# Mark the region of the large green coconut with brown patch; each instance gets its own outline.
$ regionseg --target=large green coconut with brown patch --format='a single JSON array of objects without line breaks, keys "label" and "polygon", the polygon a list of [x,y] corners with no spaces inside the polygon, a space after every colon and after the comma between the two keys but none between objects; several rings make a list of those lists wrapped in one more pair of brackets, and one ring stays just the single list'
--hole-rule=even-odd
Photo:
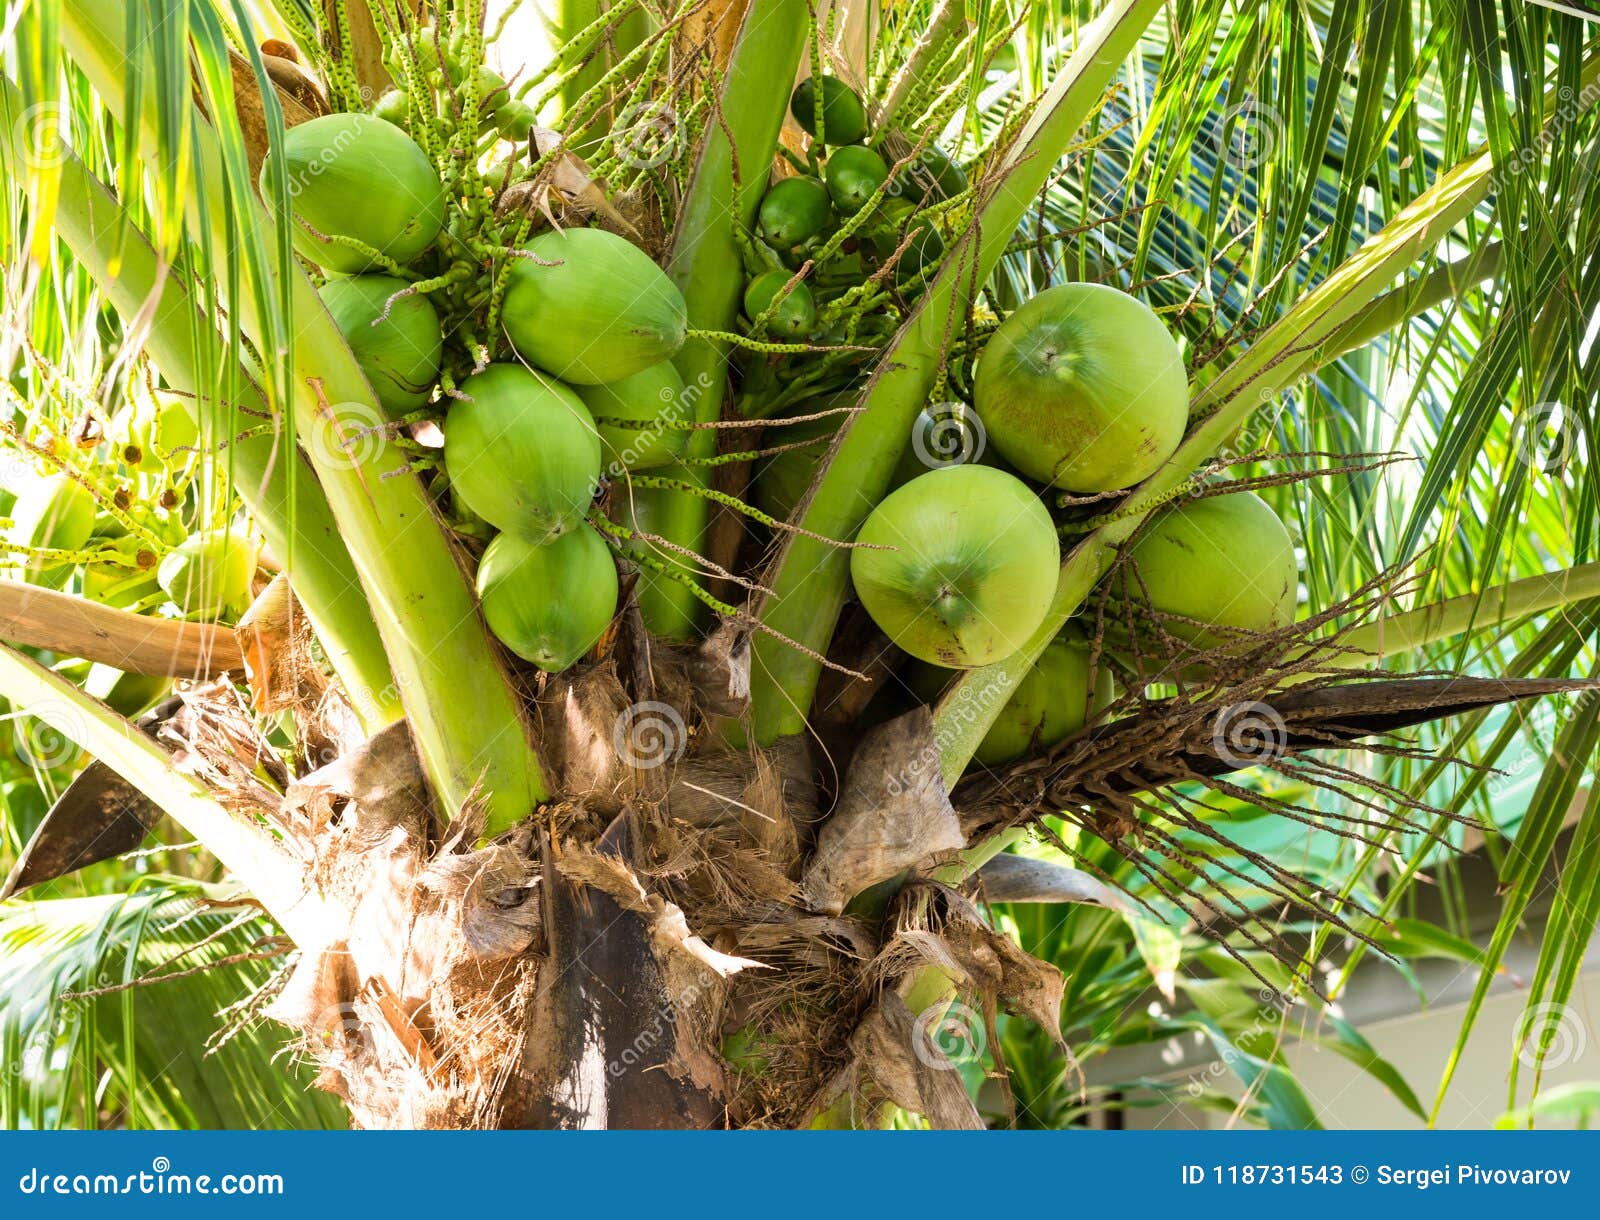
[{"label": "large green coconut with brown patch", "polygon": [[[1112,576],[1113,604],[1107,618],[1118,627],[1130,616],[1138,625],[1143,607],[1154,611],[1161,630],[1200,649],[1218,648],[1247,634],[1269,632],[1287,626],[1295,617],[1298,580],[1295,547],[1287,529],[1266,502],[1252,492],[1238,492],[1186,501],[1161,511],[1134,541],[1129,555]],[[1140,631],[1155,631],[1154,621]]]}]

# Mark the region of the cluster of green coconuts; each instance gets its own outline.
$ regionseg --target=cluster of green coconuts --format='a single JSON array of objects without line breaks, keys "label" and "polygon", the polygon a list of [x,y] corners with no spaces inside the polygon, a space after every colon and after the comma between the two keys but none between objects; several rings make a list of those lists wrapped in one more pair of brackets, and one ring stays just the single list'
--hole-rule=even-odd
[{"label": "cluster of green coconuts", "polygon": [[[958,670],[994,664],[1019,651],[1043,624],[1055,592],[1061,555],[1057,526],[1040,494],[1055,491],[1087,496],[1127,488],[1150,476],[1177,451],[1188,418],[1188,388],[1179,347],[1159,318],[1138,299],[1104,285],[1070,284],[1041,291],[1003,321],[979,356],[971,404],[1000,463],[951,465],[925,471],[898,486],[870,513],[858,541],[889,549],[855,549],[850,560],[855,591],[875,623],[914,660],[906,681],[914,695],[931,702]],[[1270,507],[1251,492],[1184,498],[1159,512],[1112,577],[1106,641],[1114,654],[1141,648],[1120,625],[1132,618],[1149,654],[1158,630],[1180,642],[1181,656],[1160,660],[1181,669],[1186,658],[1292,622],[1296,610],[1297,564],[1291,536]],[[975,757],[991,766],[1052,745],[1079,727],[1110,695],[1108,670],[1092,675],[1084,629],[1070,623],[1025,677]]]},{"label": "cluster of green coconuts", "polygon": [[835,278],[842,289],[859,282],[861,271],[886,260],[904,244],[894,269],[896,283],[907,288],[944,255],[944,243],[937,229],[927,220],[912,221],[910,233],[902,231],[918,200],[934,202],[953,197],[968,188],[963,171],[935,145],[902,168],[876,205],[880,214],[870,217],[865,238],[842,247],[836,278],[825,267],[810,281],[793,281],[795,270],[833,238],[841,218],[855,217],[871,205],[889,181],[892,167],[881,153],[863,143],[870,134],[866,108],[860,96],[839,78],[824,76],[802,80],[792,95],[789,112],[810,137],[812,152],[825,151],[825,157],[814,161],[818,171],[781,178],[768,189],[758,208],[754,262],[744,295],[744,310],[751,323],[763,320],[770,335],[794,341],[810,336],[818,326],[818,296],[826,297]]},{"label": "cluster of green coconuts", "polygon": [[[495,362],[461,379],[444,415],[444,465],[455,504],[497,531],[478,563],[477,587],[487,625],[512,652],[548,672],[568,668],[595,644],[615,613],[619,585],[607,541],[586,521],[605,472],[654,467],[678,457],[688,432],[664,426],[683,412],[684,387],[670,360],[686,339],[686,306],[678,289],[646,254],[621,237],[593,228],[572,228],[534,236],[513,263],[503,302],[502,326],[519,361]],[[439,381],[444,335],[433,303],[384,268],[376,255],[424,276],[446,210],[440,178],[424,152],[400,126],[371,114],[339,113],[292,126],[262,168],[263,195],[276,157],[287,165],[296,251],[328,273],[321,297],[390,420],[399,421],[429,402]]]}]

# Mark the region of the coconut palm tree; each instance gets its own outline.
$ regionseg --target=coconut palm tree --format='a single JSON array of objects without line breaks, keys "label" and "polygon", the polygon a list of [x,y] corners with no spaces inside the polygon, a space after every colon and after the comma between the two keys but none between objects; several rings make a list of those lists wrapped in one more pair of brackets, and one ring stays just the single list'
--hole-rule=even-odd
[{"label": "coconut palm tree", "polygon": [[[182,942],[249,991],[228,1031],[275,1019],[362,1126],[870,1125],[910,1114],[938,1126],[1070,1111],[1064,1066],[1018,1072],[1023,1112],[953,1070],[953,1026],[1001,1080],[1034,1028],[1050,1055],[1095,1047],[1151,977],[1171,996],[1181,964],[1315,1008],[1342,984],[1314,970],[1327,945],[1404,957],[1404,890],[1476,835],[1499,836],[1507,896],[1483,988],[1573,819],[1578,823],[1530,1006],[1565,1003],[1597,914],[1594,670],[1596,175],[1600,42],[1578,16],[1464,3],[872,3],[712,0],[551,4],[552,55],[530,55],[511,12],[459,5],[66,1],[17,10],[4,62],[8,448],[17,485],[0,690],[21,718],[17,749],[54,801],[20,848],[7,891],[62,882],[175,829],[205,855],[101,908],[22,902],[0,927],[21,955],[7,990],[48,989],[43,1006],[0,1006],[13,1048],[32,1030],[94,1064],[85,1004],[124,981],[184,973]],[[1169,451],[1102,488],[1042,488],[988,464],[979,357],[1047,288],[1092,283],[1172,336],[1180,405]],[[1022,563],[997,533],[980,547],[1041,587],[1030,614],[987,622],[1003,642],[929,678],[872,598],[879,555],[918,559],[890,502],[978,487],[960,529],[993,529],[1002,493],[1043,523]],[[1174,521],[1254,493],[1297,534],[1298,612],[1233,626],[1158,604],[1144,545]],[[66,1121],[321,1121],[311,1103],[248,1105],[259,1062],[209,1108],[135,1100],[128,1027],[97,1104],[27,1075],[5,1113]],[[1058,647],[1085,666],[1072,725],[997,755],[995,734]],[[1314,1122],[1269,1054],[1245,1077],[1262,1122]],[[1489,776],[1542,706],[1530,793],[1508,796]],[[1341,1044],[1395,1089],[1396,1074],[1351,1033]],[[1250,564],[1243,533],[1211,538],[1223,563]],[[1164,360],[1164,335],[1126,359]]]}]

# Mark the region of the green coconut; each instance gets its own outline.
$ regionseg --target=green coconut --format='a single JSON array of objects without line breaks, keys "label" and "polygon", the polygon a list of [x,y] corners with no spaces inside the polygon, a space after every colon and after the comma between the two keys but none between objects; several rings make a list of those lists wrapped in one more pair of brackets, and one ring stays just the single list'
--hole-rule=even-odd
[{"label": "green coconut", "polygon": [[857,541],[886,549],[857,548],[850,552],[854,588],[870,616],[895,644],[914,657],[949,668],[971,668],[1004,659],[1023,645],[1042,622],[1055,591],[1060,555],[1055,527],[1043,503],[1024,483],[1007,473],[984,466],[962,465],[929,471],[890,494],[868,515]]},{"label": "green coconut", "polygon": [[788,252],[818,238],[833,221],[833,213],[830,197],[823,183],[809,176],[793,176],[782,179],[767,190],[759,206],[757,222],[761,237],[781,252]]},{"label": "green coconut", "polygon": [[834,221],[834,204],[819,180],[802,175],[793,178],[781,178],[762,197],[762,204],[755,214],[755,225],[767,244],[785,255],[819,238]]},{"label": "green coconut", "polygon": [[1007,460],[1029,478],[1076,493],[1096,493],[1129,487],[1153,474],[1175,451],[1185,431],[1188,407],[1187,381],[1178,345],[1156,315],[1136,298],[1104,285],[1067,284],[1042,291],[1008,317],[991,338],[981,355],[973,393],[990,440]]},{"label": "green coconut", "polygon": [[629,377],[674,356],[686,338],[686,307],[680,290],[642,250],[615,234],[589,227],[542,233],[525,247],[535,257],[514,260],[504,301],[503,325],[515,349],[525,360],[566,381],[576,384],[601,384]]},{"label": "green coconut", "polygon": [[[810,334],[815,329],[817,318],[814,299],[808,285],[799,281],[783,298],[768,320],[768,329],[772,334],[787,338],[800,338]],[[749,282],[744,297],[745,313],[753,323],[766,312],[793,276],[783,271],[769,271]]]},{"label": "green coconut", "polygon": [[401,264],[410,263],[431,246],[443,223],[444,198],[440,180],[425,152],[401,128],[374,116],[355,112],[326,115],[288,128],[281,146],[270,152],[259,173],[262,196],[271,200],[271,183],[280,156],[288,174],[290,204],[295,217],[294,245],[303,256],[322,267],[344,273],[359,273],[381,266],[370,254],[328,238],[350,238]]},{"label": "green coconut", "polygon": [[445,420],[445,465],[453,493],[473,512],[497,528],[536,544],[580,525],[593,500],[601,473],[602,451],[598,431],[586,406],[571,389],[554,379],[514,364],[495,364],[461,381],[459,391],[465,398],[453,400]]},{"label": "green coconut", "polygon": [[386,121],[403,130],[408,130],[410,115],[410,94],[404,90],[390,89],[381,96],[371,109],[373,117]]},{"label": "green coconut", "polygon": [[[1134,610],[1146,605],[1162,616],[1161,629],[1202,649],[1216,648],[1238,638],[1238,632],[1268,632],[1292,623],[1296,610],[1298,571],[1293,542],[1287,529],[1263,499],[1249,491],[1190,500],[1162,511],[1135,541],[1127,560],[1113,577],[1112,593],[1119,603],[1132,602]],[[1125,622],[1126,612],[1120,604],[1108,610],[1108,621]]]},{"label": "green coconut", "polygon": [[[669,428],[664,425],[686,420],[691,414],[683,382],[671,361],[664,361],[622,380],[599,385],[575,387],[578,395],[595,417],[607,475],[617,477],[625,470],[643,470],[670,463],[682,455],[690,433],[686,430]],[[636,422],[647,426],[632,429],[598,421],[605,417]]]},{"label": "green coconut", "polygon": [[859,94],[837,77],[807,77],[796,87],[791,98],[790,111],[796,122],[812,138],[818,137],[817,120],[818,83],[820,79],[822,137],[826,143],[834,146],[856,144],[866,136],[868,126],[865,106]]},{"label": "green coconut", "polygon": [[319,293],[386,413],[398,418],[425,405],[438,378],[442,351],[442,328],[435,308],[425,295],[395,296],[411,286],[405,281],[388,275],[370,274],[330,280]]},{"label": "green coconut", "polygon": [[[35,550],[76,551],[83,549],[94,531],[97,503],[92,493],[67,474],[57,473],[46,475],[34,475],[20,487],[10,513],[12,524],[6,534],[9,542]],[[58,589],[70,574],[71,565],[40,556],[26,560],[27,581]]]},{"label": "green coconut", "polygon": [[258,556],[257,542],[239,530],[217,529],[193,534],[162,559],[158,571],[159,586],[185,616],[209,618],[244,609],[248,603]]},{"label": "green coconut", "polygon": [[[1085,724],[1090,715],[1111,701],[1112,693],[1110,669],[1102,663],[1091,673],[1088,643],[1073,635],[1062,635],[1050,643],[1033,667],[1024,675],[974,753],[973,761],[985,766],[996,766],[1045,751]],[[913,660],[904,677],[911,690],[925,703],[933,703],[954,676],[950,670]]]},{"label": "green coconut", "polygon": [[615,566],[606,544],[592,527],[583,525],[541,546],[507,533],[496,536],[483,555],[477,572],[477,589],[489,629],[514,653],[544,670],[555,673],[570,667],[595,645],[616,612],[618,584]]},{"label": "green coconut", "polygon": [[893,186],[894,193],[919,205],[944,201],[960,194],[968,189],[968,181],[963,171],[943,149],[935,144],[930,144],[896,174]]},{"label": "green coconut", "polygon": [[879,262],[886,261],[905,243],[893,270],[896,285],[904,288],[914,284],[924,272],[935,266],[943,259],[946,247],[941,235],[928,219],[912,220],[908,208],[903,204],[893,210],[901,217],[901,227],[870,239],[869,244],[872,252]]},{"label": "green coconut", "polygon": [[872,149],[862,146],[850,146],[838,149],[829,156],[824,173],[828,193],[835,208],[843,215],[853,215],[862,210],[888,178],[889,167],[882,157]]}]

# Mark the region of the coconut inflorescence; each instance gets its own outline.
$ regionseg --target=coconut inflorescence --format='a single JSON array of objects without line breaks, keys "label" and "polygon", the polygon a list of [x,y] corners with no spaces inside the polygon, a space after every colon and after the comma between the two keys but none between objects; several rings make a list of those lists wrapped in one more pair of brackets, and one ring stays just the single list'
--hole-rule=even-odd
[{"label": "coconut inflorescence", "polygon": [[[830,406],[857,405],[878,350],[906,323],[969,231],[971,186],[960,161],[919,133],[874,126],[877,109],[844,80],[823,74],[799,83],[789,113],[806,136],[780,157],[748,224],[738,229],[740,334],[691,329],[683,293],[653,255],[664,243],[611,217],[552,212],[548,195],[517,200],[528,224],[497,227],[512,191],[482,206],[455,196],[456,169],[429,161],[434,125],[479,102],[482,164],[515,167],[487,153],[495,138],[530,141],[529,164],[546,152],[512,86],[465,55],[465,45],[425,32],[418,39],[421,75],[401,56],[391,67],[396,86],[365,115],[334,114],[293,127],[261,171],[266,195],[287,175],[297,252],[327,272],[319,292],[398,438],[418,419],[443,426],[443,452],[423,462],[453,525],[483,550],[477,583],[487,625],[518,657],[552,672],[575,663],[601,639],[617,605],[616,552],[641,569],[656,559],[691,572],[688,553],[660,547],[673,514],[639,490],[699,487],[765,522],[792,520],[844,415],[792,421]],[[1110,666],[1089,673],[1080,636],[1038,641],[1056,593],[1066,531],[1108,506],[1081,508],[1141,483],[1173,458],[1188,423],[1188,385],[1181,346],[1161,318],[1137,297],[1102,284],[1060,284],[1006,309],[1006,294],[975,287],[997,313],[952,321],[945,363],[880,499],[851,543],[849,566],[856,597],[889,639],[924,668],[924,681],[1040,650],[977,754],[992,766],[1048,748],[1086,720]],[[1166,509],[1137,539],[1111,592],[1121,620],[1162,620],[1164,633],[1202,648],[1229,632],[1272,630],[1294,616],[1294,550],[1270,509],[1255,497],[1215,497]],[[690,334],[733,351],[737,405],[695,403],[673,361]],[[728,432],[711,448],[688,443],[707,424],[760,427],[765,453]],[[951,454],[936,431],[954,417],[976,440]],[[486,231],[511,244],[472,245]]]}]

